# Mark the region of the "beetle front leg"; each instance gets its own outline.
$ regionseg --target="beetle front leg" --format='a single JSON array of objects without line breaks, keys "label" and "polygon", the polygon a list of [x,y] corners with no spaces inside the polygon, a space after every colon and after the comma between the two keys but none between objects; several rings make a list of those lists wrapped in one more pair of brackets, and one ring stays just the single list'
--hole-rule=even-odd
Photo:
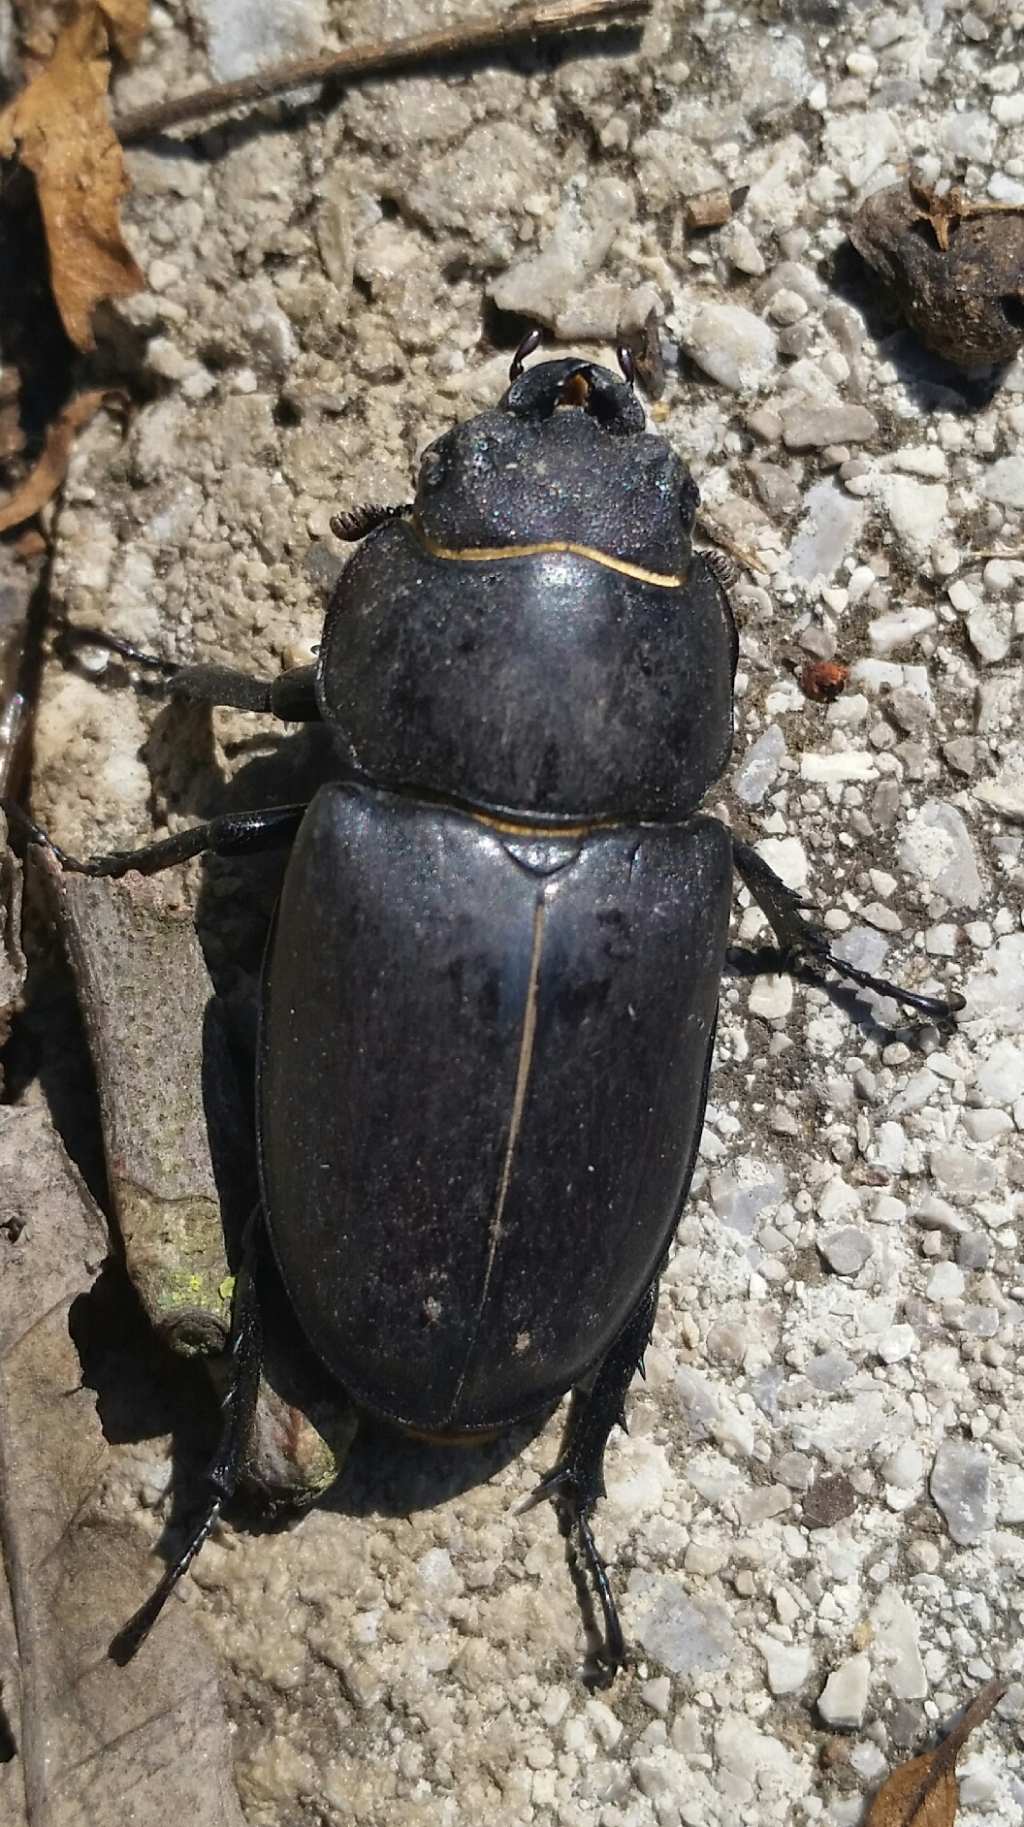
[{"label": "beetle front leg", "polygon": [[948,1025],[965,1005],[965,999],[956,992],[942,998],[913,992],[835,957],[824,935],[804,917],[800,896],[783,882],[753,848],[733,837],[733,850],[735,865],[745,884],[769,921],[788,968],[805,964],[818,971],[831,970],[842,978],[915,1009],[939,1024]]},{"label": "beetle front leg", "polygon": [[272,679],[257,678],[234,668],[212,664],[181,664],[147,653],[121,637],[99,629],[80,628],[64,622],[61,638],[75,645],[97,646],[117,655],[130,665],[158,675],[158,685],[171,697],[190,703],[268,714],[286,722],[321,721],[315,687],[315,665],[293,668]]},{"label": "beetle front leg", "polygon": [[262,1324],[256,1281],[262,1234],[262,1212],[257,1206],[246,1227],[234,1289],[229,1344],[230,1378],[223,1402],[224,1423],[216,1454],[206,1473],[207,1501],[183,1548],[168,1567],[155,1590],[110,1643],[108,1654],[120,1667],[127,1663],[145,1640],[177,1583],[185,1574],[212,1531],[225,1504],[234,1494],[252,1430],[263,1357]]},{"label": "beetle front leg", "polygon": [[658,1284],[655,1280],[602,1363],[590,1392],[575,1395],[564,1452],[555,1467],[542,1479],[528,1501],[528,1505],[550,1497],[569,1527],[575,1530],[582,1555],[601,1606],[605,1634],[600,1685],[607,1687],[629,1659],[606,1567],[592,1535],[590,1516],[604,1492],[603,1460],[610,1433],[615,1425],[625,1426],[624,1400],[649,1342],[657,1304]]}]

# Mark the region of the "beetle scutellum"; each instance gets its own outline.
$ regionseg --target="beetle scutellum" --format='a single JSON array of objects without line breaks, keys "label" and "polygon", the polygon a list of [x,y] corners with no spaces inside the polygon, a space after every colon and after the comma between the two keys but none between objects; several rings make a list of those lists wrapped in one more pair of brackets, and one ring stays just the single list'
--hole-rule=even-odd
[{"label": "beetle scutellum", "polygon": [[648,433],[625,351],[620,375],[576,357],[523,367],[534,336],[517,353],[502,402],[442,436],[423,455],[414,504],[347,515],[335,530],[362,541],[332,594],[317,665],[266,682],[218,667],[174,667],[111,641],[128,659],[159,668],[174,696],[328,724],[338,752],[338,776],[305,805],[221,817],[141,850],[61,863],[97,876],[158,870],[204,852],[293,843],[266,961],[257,1097],[262,1192],[235,1292],[227,1417],[202,1516],[155,1592],[111,1646],[120,1660],[134,1652],[209,1532],[239,1476],[262,1355],[254,1266],[265,1236],[306,1337],[329,1372],[366,1410],[438,1440],[495,1433],[577,1391],[560,1462],[539,1485],[570,1521],[604,1613],[606,1678],[625,1662],[623,1635],[591,1526],[607,1441],[650,1337],[660,1273],[691,1179],[703,1118],[735,867],[767,915],[783,951],[947,1021],[957,1003],[899,990],[833,958],[792,894],[750,848],[698,808],[730,758],[736,632],[727,595],[690,540],[698,490],[666,440]]}]

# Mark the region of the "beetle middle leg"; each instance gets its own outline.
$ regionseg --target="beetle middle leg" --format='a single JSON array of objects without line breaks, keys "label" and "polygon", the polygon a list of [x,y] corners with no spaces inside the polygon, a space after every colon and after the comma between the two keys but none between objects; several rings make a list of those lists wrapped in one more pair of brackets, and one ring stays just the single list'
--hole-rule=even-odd
[{"label": "beetle middle leg", "polygon": [[206,1473],[207,1500],[182,1550],[168,1567],[155,1590],[110,1643],[109,1655],[120,1666],[130,1660],[147,1636],[179,1580],[183,1577],[215,1526],[224,1505],[235,1491],[251,1434],[263,1357],[262,1324],[256,1282],[263,1231],[262,1210],[257,1206],[246,1226],[234,1290],[228,1353],[230,1376],[223,1402],[224,1423],[216,1454]]},{"label": "beetle middle leg", "polygon": [[733,855],[737,870],[771,925],[788,967],[805,963],[820,971],[831,970],[842,978],[915,1009],[937,1023],[948,1024],[956,1013],[965,1007],[965,999],[956,992],[942,998],[910,991],[886,979],[881,979],[835,956],[823,934],[803,916],[801,897],[783,882],[751,846],[733,837]]},{"label": "beetle middle leg", "polygon": [[576,1393],[564,1451],[557,1464],[541,1481],[528,1500],[528,1506],[550,1497],[575,1535],[601,1607],[605,1637],[600,1685],[609,1686],[628,1659],[621,1625],[604,1560],[594,1540],[589,1518],[605,1490],[603,1471],[604,1455],[613,1426],[625,1426],[624,1400],[650,1340],[657,1303],[658,1284],[655,1280],[603,1361],[589,1393]]},{"label": "beetle middle leg", "polygon": [[224,856],[256,851],[292,842],[307,809],[304,803],[222,815],[135,850],[101,853],[91,858],[77,859],[66,852],[13,801],[0,800],[0,811],[33,842],[49,850],[65,870],[92,877],[118,878],[131,871],[150,875],[208,852]]}]

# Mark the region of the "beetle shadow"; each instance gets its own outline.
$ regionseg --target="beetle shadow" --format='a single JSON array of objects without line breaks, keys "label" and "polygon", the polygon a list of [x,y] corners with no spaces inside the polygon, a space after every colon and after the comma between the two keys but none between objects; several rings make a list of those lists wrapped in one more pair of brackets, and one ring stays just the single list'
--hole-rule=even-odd
[{"label": "beetle shadow", "polygon": [[894,368],[905,391],[924,414],[966,414],[978,412],[988,405],[999,391],[1009,363],[965,370],[928,350],[908,325],[894,295],[848,240],[836,250],[828,277],[833,292],[856,312],[881,357]]},{"label": "beetle shadow", "polygon": [[725,975],[740,979],[751,979],[766,975],[784,975],[801,984],[824,991],[828,998],[866,1038],[885,1046],[901,1041],[908,1042],[923,1028],[938,1025],[923,1014],[894,1025],[880,1017],[886,1003],[898,1007],[898,998],[883,998],[875,992],[829,976],[808,964],[791,965],[779,948],[771,946],[755,947],[729,946],[726,955]]},{"label": "beetle shadow", "polygon": [[518,1423],[493,1439],[470,1445],[449,1445],[418,1439],[371,1417],[363,1416],[343,1470],[323,1501],[323,1508],[352,1517],[398,1517],[433,1510],[477,1487],[488,1483],[519,1457],[545,1427],[553,1410]]},{"label": "beetle shadow", "polygon": [[[93,1392],[104,1440],[113,1448],[171,1436],[169,1507],[164,1519],[167,1536],[175,1534],[192,1519],[196,1485],[215,1450],[219,1426],[209,1378],[202,1361],[172,1352],[153,1330],[121,1261],[112,1251],[90,1288],[72,1300],[68,1315],[68,1329],[81,1366],[80,1386]],[[112,1630],[120,1620],[111,1619]]]}]

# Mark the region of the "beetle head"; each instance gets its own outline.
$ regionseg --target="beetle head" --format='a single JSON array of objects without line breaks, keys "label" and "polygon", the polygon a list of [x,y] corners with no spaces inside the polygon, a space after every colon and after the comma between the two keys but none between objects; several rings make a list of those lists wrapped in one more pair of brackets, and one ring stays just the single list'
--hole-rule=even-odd
[{"label": "beetle head", "polygon": [[500,408],[524,419],[541,420],[549,418],[560,407],[579,408],[612,433],[642,433],[645,429],[645,413],[629,381],[598,364],[571,357],[539,364],[514,376],[500,403]]},{"label": "beetle head", "polygon": [[578,356],[542,363],[523,371],[518,352],[510,385],[499,404],[448,431],[423,453],[413,523],[428,549],[451,556],[481,552],[512,557],[520,547],[568,543],[603,555],[610,565],[623,564],[668,578],[683,578],[690,553],[690,537],[699,495],[687,470],[665,439],[647,429],[645,412],[630,383],[628,364],[621,375]]}]

